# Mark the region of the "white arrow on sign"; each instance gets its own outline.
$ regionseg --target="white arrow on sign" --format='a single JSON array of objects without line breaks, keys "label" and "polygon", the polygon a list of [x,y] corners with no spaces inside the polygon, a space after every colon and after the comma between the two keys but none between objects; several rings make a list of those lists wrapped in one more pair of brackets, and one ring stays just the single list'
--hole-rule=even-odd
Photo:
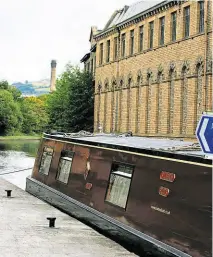
[{"label": "white arrow on sign", "polygon": [[202,141],[203,145],[205,149],[205,151],[210,152],[210,148],[209,148],[208,144],[204,135],[206,128],[208,124],[209,118],[204,118],[204,120],[202,126],[200,130],[200,133],[199,134]]}]

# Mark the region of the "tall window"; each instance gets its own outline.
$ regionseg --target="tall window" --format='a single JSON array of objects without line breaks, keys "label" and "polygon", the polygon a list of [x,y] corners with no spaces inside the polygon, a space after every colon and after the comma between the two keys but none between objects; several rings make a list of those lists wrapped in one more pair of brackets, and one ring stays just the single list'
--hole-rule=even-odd
[{"label": "tall window", "polygon": [[94,58],[94,70],[95,72],[96,64],[96,55]]},{"label": "tall window", "polygon": [[189,7],[185,7],[184,10],[184,37],[189,37],[190,31],[190,7],[188,6]]},{"label": "tall window", "polygon": [[48,175],[52,159],[53,153],[53,149],[48,147],[44,147],[41,161],[40,165],[39,172],[43,174]]},{"label": "tall window", "polygon": [[91,61],[91,73],[93,73],[93,58]]},{"label": "tall window", "polygon": [[106,201],[123,208],[126,208],[126,205],[130,187],[132,176],[133,171],[133,167],[128,165],[113,163],[112,165],[109,182],[106,197]]},{"label": "tall window", "polygon": [[130,55],[133,55],[134,51],[134,30],[131,30],[130,33]]},{"label": "tall window", "polygon": [[67,184],[69,176],[71,169],[72,162],[74,153],[70,151],[65,150],[61,152],[61,157],[59,162],[57,176],[57,180],[61,181],[62,182]]},{"label": "tall window", "polygon": [[125,55],[125,33],[121,35],[121,56],[124,57]]},{"label": "tall window", "polygon": [[107,40],[107,49],[106,62],[109,62],[110,60],[110,40]]},{"label": "tall window", "polygon": [[198,1],[199,9],[199,33],[205,32],[204,31],[204,1],[200,1],[199,3]]},{"label": "tall window", "polygon": [[153,48],[153,43],[154,29],[154,22],[153,21],[149,23],[149,48]]},{"label": "tall window", "polygon": [[100,64],[103,64],[103,43],[101,43],[100,46]]},{"label": "tall window", "polygon": [[118,37],[115,37],[114,40],[114,60],[117,60],[118,56]]},{"label": "tall window", "polygon": [[161,17],[160,20],[160,43],[159,41],[160,45],[162,45],[164,44],[164,40],[165,26],[165,17]]},{"label": "tall window", "polygon": [[176,41],[176,35],[177,21],[177,12],[173,12],[171,15],[171,37],[172,41]]},{"label": "tall window", "polygon": [[143,51],[143,45],[144,31],[144,26],[143,25],[139,27],[139,50],[140,52]]}]

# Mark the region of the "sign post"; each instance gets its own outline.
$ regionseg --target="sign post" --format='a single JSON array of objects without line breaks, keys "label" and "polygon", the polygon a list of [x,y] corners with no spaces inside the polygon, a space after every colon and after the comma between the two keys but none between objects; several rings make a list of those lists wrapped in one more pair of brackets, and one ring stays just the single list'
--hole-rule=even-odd
[{"label": "sign post", "polygon": [[196,135],[203,152],[204,153],[206,158],[213,159],[213,114],[203,114],[198,124],[196,131]]}]

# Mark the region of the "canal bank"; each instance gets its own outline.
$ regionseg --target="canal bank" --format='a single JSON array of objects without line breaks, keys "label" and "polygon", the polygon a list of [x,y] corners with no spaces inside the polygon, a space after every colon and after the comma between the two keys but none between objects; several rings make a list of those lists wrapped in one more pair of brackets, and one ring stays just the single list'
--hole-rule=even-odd
[{"label": "canal bank", "polygon": [[40,140],[41,138],[42,137],[38,135],[34,136],[26,135],[21,135],[19,136],[0,136],[0,141],[4,141],[19,140]]},{"label": "canal bank", "polygon": [[[21,189],[1,178],[0,179],[0,210],[1,214],[0,225],[0,238],[1,236],[0,244],[1,256],[8,257],[16,256],[17,257],[60,257],[68,256],[103,257],[124,256],[128,257],[137,255],[132,254],[116,243],[100,234],[96,231],[75,219],[61,212],[55,208],[31,195]],[[55,228],[49,228],[49,224],[48,217],[56,217]],[[11,198],[7,198],[5,190],[12,190]]]}]

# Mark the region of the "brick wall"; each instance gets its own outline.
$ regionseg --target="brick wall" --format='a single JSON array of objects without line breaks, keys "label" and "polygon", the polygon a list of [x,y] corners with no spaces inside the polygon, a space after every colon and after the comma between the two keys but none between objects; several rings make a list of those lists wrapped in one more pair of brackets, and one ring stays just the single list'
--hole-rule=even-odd
[{"label": "brick wall", "polygon": [[[205,88],[204,69],[206,38],[205,33],[198,34],[198,4],[194,1],[190,1],[181,5],[174,6],[144,20],[121,29],[120,33],[115,33],[97,40],[96,65],[96,74],[95,79],[96,83],[95,108],[95,122],[94,127],[97,132],[99,122],[106,132],[124,132],[131,130],[134,134],[154,136],[189,137],[194,137],[197,122],[202,112],[208,110],[212,110],[212,72],[211,68],[212,58],[212,24],[209,25],[207,38],[208,43],[207,60],[206,86]],[[119,57],[118,61],[113,61],[114,53],[114,37],[121,35],[126,32],[126,54],[124,58]],[[188,39],[183,39],[183,8],[190,5],[190,35]],[[171,43],[171,13],[177,10],[177,40]],[[165,44],[159,47],[159,18],[165,15]],[[149,22],[154,20],[154,38],[153,49],[148,49]],[[138,37],[140,25],[144,25],[144,51],[138,54],[139,42]],[[134,29],[134,54],[129,57],[130,30]],[[110,63],[106,63],[106,44],[107,40],[111,41]],[[103,64],[99,66],[99,51],[101,42],[104,44],[104,49]],[[104,86],[106,80],[109,84],[107,88]],[[112,87],[113,81],[116,81],[116,85]],[[99,99],[101,99],[101,106],[99,106]],[[100,92],[97,88],[101,87]]]}]

